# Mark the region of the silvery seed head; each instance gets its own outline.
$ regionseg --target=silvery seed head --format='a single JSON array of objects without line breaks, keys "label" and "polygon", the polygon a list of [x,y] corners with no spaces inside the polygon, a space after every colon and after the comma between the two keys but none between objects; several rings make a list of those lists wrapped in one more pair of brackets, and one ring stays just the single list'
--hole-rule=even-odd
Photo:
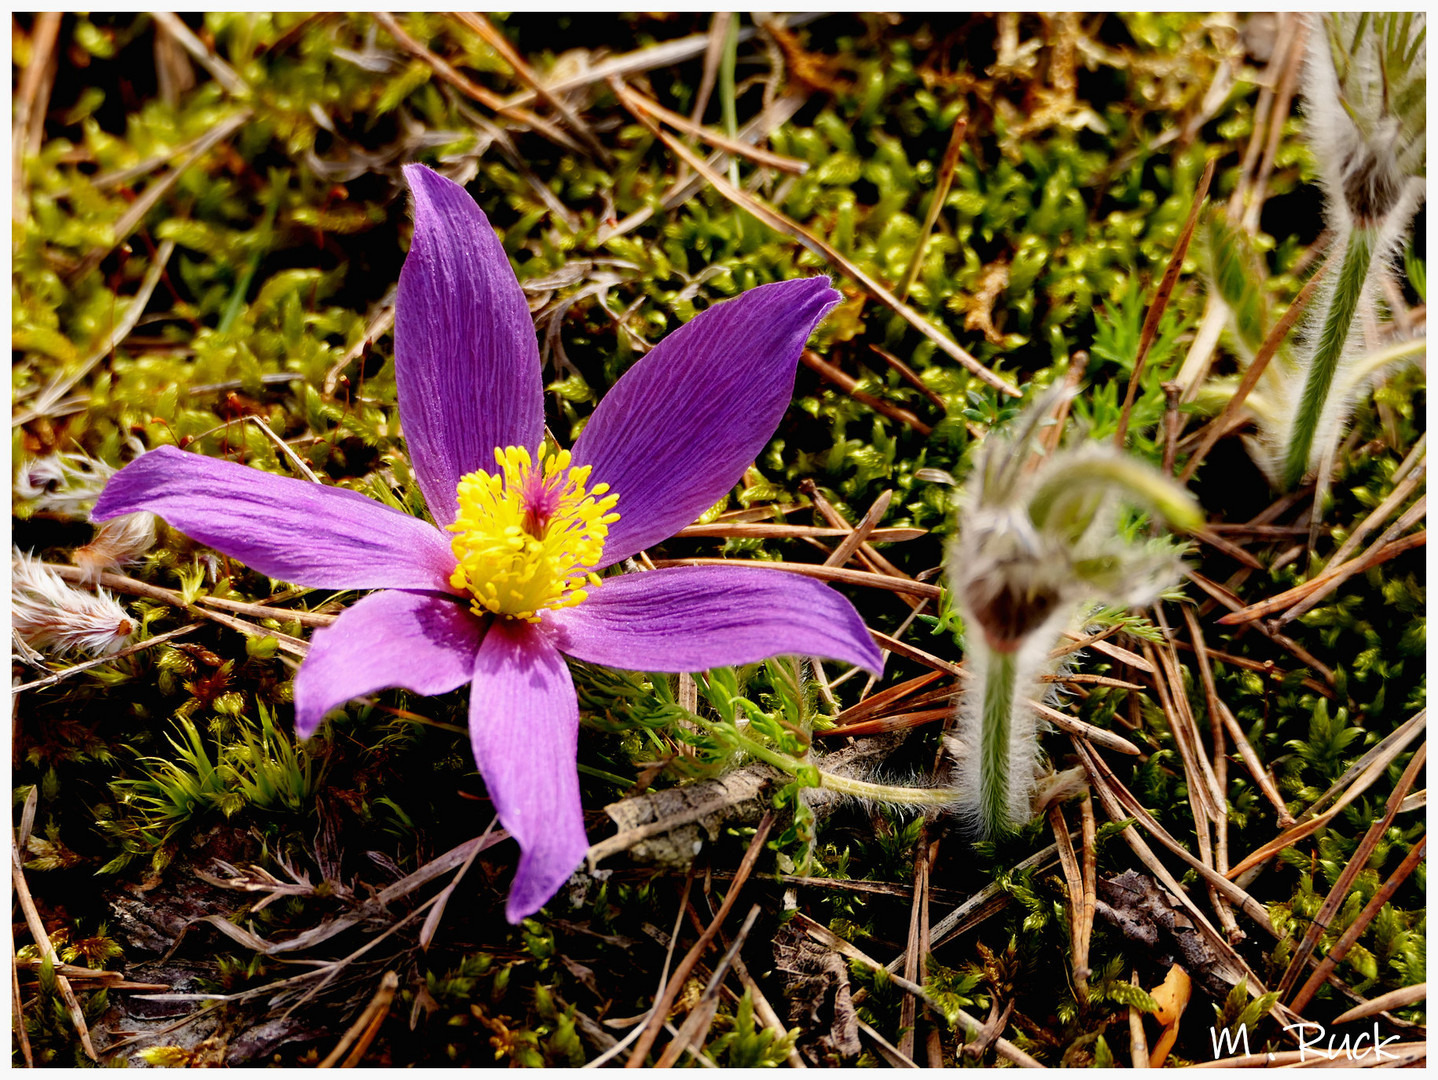
[{"label": "silvery seed head", "polygon": [[1383,223],[1394,217],[1408,218],[1421,198],[1426,166],[1426,16],[1421,12],[1391,13],[1345,12],[1312,16],[1304,83],[1308,136],[1334,215],[1361,227]]},{"label": "silvery seed head", "polygon": [[990,649],[1015,652],[1031,635],[1057,632],[1052,623],[1070,618],[1076,605],[1089,600],[1128,605],[1146,603],[1176,579],[1179,564],[1171,546],[1129,542],[1118,531],[1118,505],[1128,503],[1157,511],[1176,524],[1191,528],[1201,517],[1188,493],[1150,466],[1097,443],[1062,449],[1032,464],[1033,437],[1043,417],[1051,414],[1063,391],[1049,391],[1018,420],[1012,436],[990,436],[974,475],[959,501],[959,533],[948,558],[951,587],[969,626],[981,630]]}]

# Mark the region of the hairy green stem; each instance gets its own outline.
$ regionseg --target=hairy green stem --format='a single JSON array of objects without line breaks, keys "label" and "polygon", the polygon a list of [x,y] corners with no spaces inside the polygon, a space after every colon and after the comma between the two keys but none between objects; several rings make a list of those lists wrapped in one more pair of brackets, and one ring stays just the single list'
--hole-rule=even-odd
[{"label": "hairy green stem", "polygon": [[1017,656],[1015,652],[992,651],[985,666],[985,680],[983,688],[980,749],[981,757],[979,810],[985,835],[996,835],[1012,831],[1010,812],[1010,794],[1012,783],[1010,755],[1010,741],[1017,680]]},{"label": "hairy green stem", "polygon": [[[822,786],[848,796],[898,805],[925,806],[938,806],[952,804],[956,794],[951,789],[933,789],[871,783],[826,772],[816,768]],[[720,735],[748,754],[771,765],[792,776],[797,776],[806,765],[755,740],[749,738],[726,726]],[[717,727],[698,717],[693,718],[713,734]]]},{"label": "hairy green stem", "polygon": [[1366,281],[1377,236],[1376,227],[1356,227],[1348,238],[1338,279],[1330,296],[1316,350],[1309,364],[1305,383],[1285,453],[1281,477],[1284,488],[1290,489],[1301,483],[1308,470],[1314,438],[1342,356]]}]

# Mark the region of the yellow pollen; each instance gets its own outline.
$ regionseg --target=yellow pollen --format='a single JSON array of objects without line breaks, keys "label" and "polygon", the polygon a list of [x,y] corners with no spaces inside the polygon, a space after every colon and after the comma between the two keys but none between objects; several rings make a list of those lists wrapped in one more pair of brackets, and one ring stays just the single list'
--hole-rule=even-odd
[{"label": "yellow pollen", "polygon": [[461,478],[457,488],[459,514],[448,529],[457,534],[451,544],[458,563],[450,582],[471,595],[473,612],[539,622],[538,611],[577,605],[588,596],[586,585],[599,586],[600,580],[592,570],[601,557],[609,526],[620,517],[612,511],[619,499],[603,482],[586,492],[590,466],[570,469],[571,453],[563,449],[534,463],[527,448],[513,446],[495,449],[497,472],[476,471]]}]

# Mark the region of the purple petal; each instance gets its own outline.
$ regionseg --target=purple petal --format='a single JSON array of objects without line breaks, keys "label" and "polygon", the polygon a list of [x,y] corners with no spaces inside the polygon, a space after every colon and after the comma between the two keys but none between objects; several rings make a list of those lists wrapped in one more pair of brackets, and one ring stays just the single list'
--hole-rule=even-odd
[{"label": "purple petal", "polygon": [[396,380],[401,421],[415,474],[430,509],[441,526],[451,523],[457,515],[456,486],[462,476],[479,469],[493,471],[495,447],[514,446],[536,449],[543,433],[543,390],[535,332],[527,303],[506,255],[487,218],[462,187],[421,165],[408,165],[404,170],[413,198],[415,225],[412,243],[399,278],[395,325]]},{"label": "purple petal", "polygon": [[572,450],[575,465],[593,465],[591,483],[606,482],[619,494],[619,520],[610,529],[601,566],[608,566],[672,535],[711,506],[734,485],[771,438],[791,399],[799,356],[814,326],[841,297],[824,277],[816,277],[761,286],[707,310],[673,332],[634,365],[601,401]]},{"label": "purple petal", "polygon": [[536,625],[503,619],[494,621],[480,650],[475,667],[470,709],[470,733],[474,755],[503,827],[519,842],[522,852],[506,908],[507,920],[514,923],[540,909],[556,892],[580,862],[589,846],[583,824],[576,765],[578,718],[575,690],[564,660]]},{"label": "purple petal", "polygon": [[350,490],[273,475],[253,468],[163,446],[143,455],[112,477],[90,516],[97,522],[140,510],[155,513],[186,535],[276,579],[310,587],[356,589],[401,588],[454,592],[449,580],[456,564],[448,536],[430,525]]},{"label": "purple petal", "polygon": [[673,567],[606,578],[579,606],[546,612],[545,623],[555,629],[555,642],[564,653],[588,662],[640,671],[689,672],[720,666],[750,663],[785,653],[843,660],[879,674],[884,660],[850,601],[817,580],[782,571],[746,566]]},{"label": "purple petal", "polygon": [[333,624],[312,633],[310,649],[295,679],[294,692],[297,731],[304,739],[312,735],[327,712],[356,697],[383,689],[400,688],[424,695],[446,694],[471,680],[486,623],[472,614],[464,604],[438,596],[387,589],[367,596],[345,610]]}]

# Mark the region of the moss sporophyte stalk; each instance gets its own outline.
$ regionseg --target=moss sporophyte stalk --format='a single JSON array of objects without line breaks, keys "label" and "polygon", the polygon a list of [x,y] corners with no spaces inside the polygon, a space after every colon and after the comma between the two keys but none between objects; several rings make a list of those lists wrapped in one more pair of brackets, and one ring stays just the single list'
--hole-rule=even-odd
[{"label": "moss sporophyte stalk", "polygon": [[620,519],[613,511],[620,497],[603,482],[586,491],[591,466],[571,467],[571,452],[562,449],[534,463],[527,449],[513,446],[495,449],[496,472],[477,471],[462,478],[457,487],[459,514],[447,529],[457,534],[451,543],[457,562],[450,584],[471,594],[475,615],[491,613],[538,623],[540,610],[569,607],[581,603],[602,580],[590,569],[600,562],[609,526]]}]

